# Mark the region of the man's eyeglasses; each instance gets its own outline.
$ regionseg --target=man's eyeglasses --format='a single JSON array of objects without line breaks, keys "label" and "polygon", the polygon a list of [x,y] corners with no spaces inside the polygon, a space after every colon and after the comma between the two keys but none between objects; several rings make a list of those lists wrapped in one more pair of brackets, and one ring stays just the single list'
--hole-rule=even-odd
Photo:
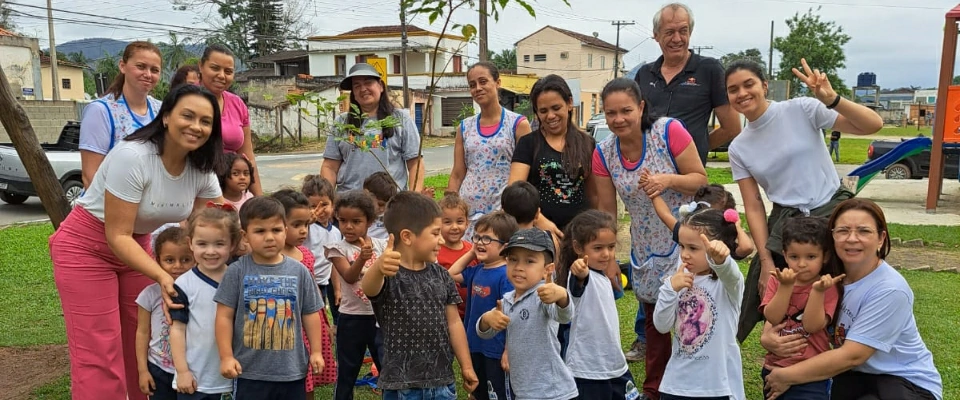
[{"label": "man's eyeglasses", "polygon": [[504,244],[507,242],[499,240],[487,235],[474,235],[472,239],[474,244],[487,245],[491,244],[492,242],[496,242],[500,244]]}]

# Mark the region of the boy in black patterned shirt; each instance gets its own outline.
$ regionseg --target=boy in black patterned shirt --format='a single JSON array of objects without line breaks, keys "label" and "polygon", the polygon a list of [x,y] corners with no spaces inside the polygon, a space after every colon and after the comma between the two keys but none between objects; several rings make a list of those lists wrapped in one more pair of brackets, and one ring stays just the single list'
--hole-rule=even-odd
[{"label": "boy in black patterned shirt", "polygon": [[470,393],[479,383],[472,366],[464,328],[456,307],[461,301],[453,279],[436,261],[442,238],[440,232],[442,211],[433,200],[414,192],[401,192],[391,199],[384,215],[384,224],[390,236],[387,247],[381,256],[363,277],[361,284],[362,290],[371,302],[382,332],[384,346],[378,385],[383,391],[383,400],[397,399],[400,391],[418,390],[422,397],[443,400],[457,398],[452,363],[455,356],[460,366],[465,389]]}]

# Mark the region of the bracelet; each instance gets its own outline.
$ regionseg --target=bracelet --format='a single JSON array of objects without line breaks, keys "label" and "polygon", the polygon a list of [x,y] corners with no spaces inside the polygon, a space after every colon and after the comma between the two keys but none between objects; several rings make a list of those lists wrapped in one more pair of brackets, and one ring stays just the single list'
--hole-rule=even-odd
[{"label": "bracelet", "polygon": [[832,103],[826,106],[827,109],[834,109],[839,103],[841,99],[841,96],[838,94]]}]

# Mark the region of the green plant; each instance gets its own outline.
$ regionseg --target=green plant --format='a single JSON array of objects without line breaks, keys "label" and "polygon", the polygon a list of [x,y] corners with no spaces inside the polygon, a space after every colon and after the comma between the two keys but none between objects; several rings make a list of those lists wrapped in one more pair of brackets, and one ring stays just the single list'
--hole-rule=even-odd
[{"label": "green plant", "polygon": [[338,109],[340,104],[347,98],[347,94],[340,94],[334,102],[313,91],[308,91],[303,93],[295,93],[287,94],[286,99],[293,106],[302,114],[309,117],[317,117],[316,127],[318,139],[322,136],[329,134],[334,126],[326,116],[333,117]]},{"label": "green plant", "polygon": [[457,116],[453,120],[453,126],[459,126],[461,122],[465,119],[470,117],[476,114],[476,111],[474,107],[472,102],[463,105],[460,110]]}]

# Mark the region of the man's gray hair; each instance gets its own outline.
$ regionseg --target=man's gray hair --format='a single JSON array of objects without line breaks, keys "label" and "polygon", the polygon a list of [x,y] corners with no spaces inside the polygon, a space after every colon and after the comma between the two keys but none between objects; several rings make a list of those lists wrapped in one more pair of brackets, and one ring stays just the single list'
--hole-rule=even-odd
[{"label": "man's gray hair", "polygon": [[655,14],[653,18],[653,33],[655,34],[659,33],[661,24],[662,16],[662,11],[668,9],[675,11],[682,9],[688,14],[689,26],[690,33],[692,33],[694,26],[694,17],[692,12],[690,8],[686,5],[682,3],[671,3],[662,7]]}]

